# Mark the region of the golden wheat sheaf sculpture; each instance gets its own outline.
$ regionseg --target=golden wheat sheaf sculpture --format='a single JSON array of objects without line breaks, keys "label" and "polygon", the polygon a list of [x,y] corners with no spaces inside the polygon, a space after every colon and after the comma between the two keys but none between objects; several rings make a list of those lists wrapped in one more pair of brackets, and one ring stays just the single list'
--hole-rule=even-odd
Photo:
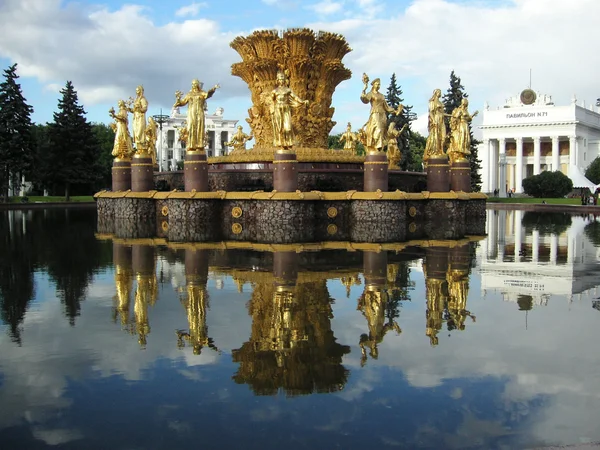
[{"label": "golden wheat sheaf sculpture", "polygon": [[343,36],[328,32],[315,32],[309,29],[289,29],[282,32],[275,30],[263,30],[257,31],[246,37],[238,37],[231,42],[230,46],[239,53],[243,61],[232,64],[232,75],[241,77],[248,85],[253,100],[247,120],[255,137],[255,150],[273,150],[273,136],[269,100],[276,83],[277,72],[282,70],[286,73],[290,87],[297,96],[310,102],[306,113],[292,115],[296,151],[300,154],[311,149],[328,149],[328,135],[335,124],[332,119],[335,108],[331,107],[333,93],[338,84],[351,77],[351,71],[344,66],[341,60],[351,50]]}]

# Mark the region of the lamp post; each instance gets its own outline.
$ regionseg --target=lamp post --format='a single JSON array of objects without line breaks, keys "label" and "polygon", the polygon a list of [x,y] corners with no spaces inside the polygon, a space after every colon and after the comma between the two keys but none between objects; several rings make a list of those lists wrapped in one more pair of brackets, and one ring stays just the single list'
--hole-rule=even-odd
[{"label": "lamp post", "polygon": [[163,150],[163,133],[162,135],[163,128],[163,124],[167,122],[170,116],[166,115],[162,115],[162,107],[160,110],[161,113],[157,115],[152,116],[155,121],[155,122],[159,124],[160,136],[160,166],[158,170],[163,171],[164,167],[163,166],[164,157]]}]

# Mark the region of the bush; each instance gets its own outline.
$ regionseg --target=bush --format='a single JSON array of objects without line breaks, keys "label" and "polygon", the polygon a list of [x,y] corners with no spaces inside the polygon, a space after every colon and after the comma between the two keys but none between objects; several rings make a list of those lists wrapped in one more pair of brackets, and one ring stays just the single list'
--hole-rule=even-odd
[{"label": "bush", "polygon": [[562,198],[571,192],[573,188],[573,184],[571,179],[559,171],[553,172],[545,171],[538,175],[535,175],[524,179],[522,183],[523,189],[526,194],[536,198]]}]

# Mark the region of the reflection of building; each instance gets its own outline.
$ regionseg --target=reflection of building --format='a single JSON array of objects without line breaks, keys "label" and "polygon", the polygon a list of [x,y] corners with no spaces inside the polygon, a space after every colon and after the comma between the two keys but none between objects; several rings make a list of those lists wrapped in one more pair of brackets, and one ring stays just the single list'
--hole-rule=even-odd
[{"label": "reflection of building", "polygon": [[518,211],[488,210],[486,226],[487,238],[478,249],[480,259],[482,291],[497,290],[501,292],[505,300],[516,302],[524,296],[529,296],[534,304],[545,304],[551,294],[570,296],[582,293],[600,284],[600,267],[598,263],[599,252],[589,239],[583,229],[594,220],[560,213],[554,214]]},{"label": "reflection of building", "polygon": [[[162,126],[162,131],[159,130],[159,134],[157,142],[157,160],[160,166],[160,170],[175,170],[177,163],[183,161],[185,156],[185,147],[183,143],[179,141],[180,131],[186,118],[186,114],[182,114],[175,108],[169,118]],[[205,114],[205,127],[208,139],[205,149],[208,157],[225,155],[228,152],[225,143],[230,141],[231,137],[236,131],[236,126],[239,120],[229,120],[223,118],[223,108],[218,108],[214,114]]]},{"label": "reflection of building", "polygon": [[483,122],[481,126],[483,139],[478,152],[482,162],[482,192],[492,192],[497,188],[503,197],[509,188],[521,194],[523,179],[547,170],[560,171],[572,177],[572,167],[578,168],[580,174],[598,156],[600,141],[600,114],[594,111],[591,103],[587,109],[584,103],[577,104],[575,97],[569,106],[555,106],[549,96],[537,94],[527,88],[520,96],[510,98],[503,107],[493,110],[486,107],[483,113]]}]

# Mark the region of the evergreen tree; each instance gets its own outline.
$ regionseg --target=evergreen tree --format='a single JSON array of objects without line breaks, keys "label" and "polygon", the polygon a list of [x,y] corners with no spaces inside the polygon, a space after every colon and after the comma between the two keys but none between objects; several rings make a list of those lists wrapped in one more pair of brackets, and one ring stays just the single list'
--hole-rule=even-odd
[{"label": "evergreen tree", "polygon": [[28,172],[32,158],[33,148],[31,133],[31,121],[30,116],[34,109],[27,104],[20,87],[16,80],[20,77],[16,73],[17,63],[4,70],[4,82],[0,83],[0,195],[4,195],[8,200],[10,184],[14,187],[20,186],[22,176]]},{"label": "evergreen tree", "polygon": [[50,148],[44,163],[45,184],[54,188],[64,188],[66,202],[70,199],[71,188],[77,185],[87,188],[87,192],[91,193],[94,183],[100,179],[100,172],[98,164],[99,146],[93,132],[91,124],[87,121],[83,107],[78,104],[78,97],[71,81],[67,81],[66,86],[61,91],[62,97],[58,104],[58,112],[54,112],[54,122],[50,124],[48,132]]},{"label": "evergreen tree", "polygon": [[427,138],[419,133],[415,131],[411,131],[409,137],[409,151],[411,155],[411,164],[406,167],[406,170],[410,171],[423,172],[423,157]]},{"label": "evergreen tree", "polygon": [[[461,79],[455,75],[453,70],[450,75],[450,86],[443,98],[444,105],[446,114],[451,114],[453,110],[459,106],[463,98],[468,98],[468,94],[464,93],[464,88],[461,83]],[[469,127],[471,142],[470,150],[471,154],[469,158],[471,169],[471,187],[473,191],[481,191],[481,162],[478,158],[477,146],[480,142],[473,137],[471,125],[469,123]],[[450,129],[449,120],[447,117],[446,121],[447,131],[447,135],[450,136]]]},{"label": "evergreen tree", "polygon": [[[403,113],[397,116],[388,113],[388,126],[393,121],[396,125],[396,129],[401,130],[404,125],[408,124],[407,128],[397,139],[399,149],[401,153],[400,167],[404,170],[409,170],[413,165],[412,154],[409,150],[410,122],[416,119],[416,115],[412,111],[412,106],[404,105]],[[397,83],[396,76],[393,72],[386,94],[386,100],[389,106],[395,109],[404,101],[402,97],[403,92],[401,88]]]}]

